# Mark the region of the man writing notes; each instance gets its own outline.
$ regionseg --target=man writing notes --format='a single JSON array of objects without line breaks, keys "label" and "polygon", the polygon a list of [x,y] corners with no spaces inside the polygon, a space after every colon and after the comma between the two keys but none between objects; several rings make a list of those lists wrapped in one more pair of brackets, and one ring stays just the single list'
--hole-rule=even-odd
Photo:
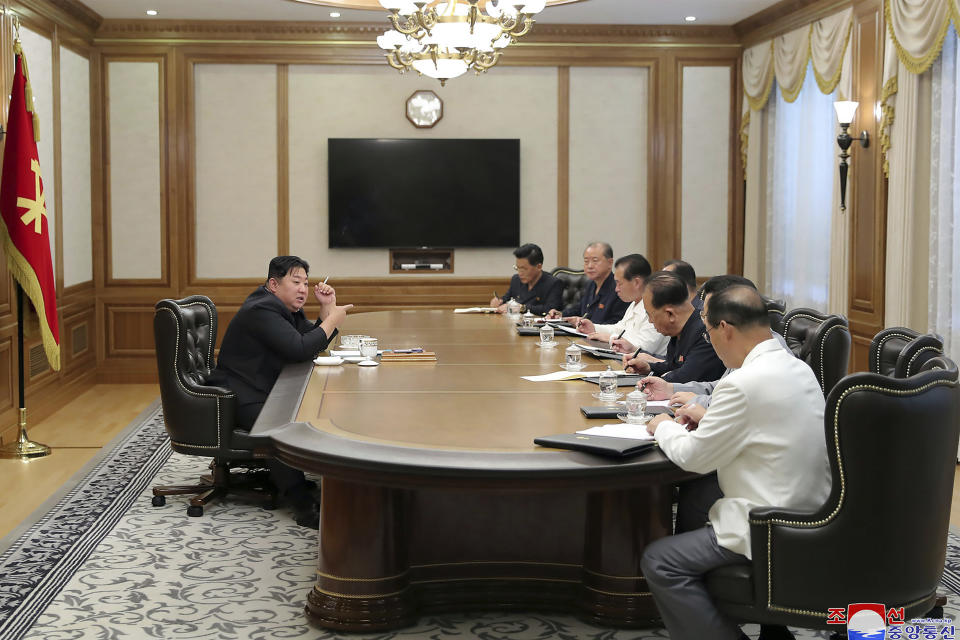
[{"label": "man writing notes", "polygon": [[675,421],[666,416],[657,416],[647,425],[665,455],[681,468],[698,473],[717,472],[723,496],[709,510],[709,526],[657,540],[646,548],[641,564],[644,575],[672,640],[740,640],[745,638],[735,621],[720,614],[705,587],[704,574],[720,566],[746,562],[751,556],[749,515],[752,508],[763,506],[809,510],[822,506],[830,491],[830,478],[824,433],[824,397],[811,368],[787,352],[771,337],[766,309],[757,291],[738,285],[713,294],[707,305],[705,329],[717,353],[732,371],[715,388],[711,405],[698,424],[687,424],[681,408]]},{"label": "man writing notes", "polygon": [[622,318],[628,304],[619,298],[615,290],[615,283],[612,272],[613,264],[613,251],[611,246],[604,242],[594,242],[587,245],[583,255],[585,276],[589,279],[584,288],[579,304],[569,306],[561,311],[556,308],[551,309],[547,317],[552,318],[563,317],[576,325],[582,318],[588,318],[596,323],[614,323]]},{"label": "man writing notes", "polygon": [[686,283],[674,272],[660,271],[653,274],[649,279],[643,293],[643,303],[650,320],[661,335],[669,336],[665,359],[661,360],[645,353],[624,356],[624,366],[629,371],[658,376],[670,382],[707,381],[717,379],[723,374],[725,367],[704,337],[704,326],[699,313],[690,302]]},{"label": "man writing notes", "polygon": [[621,300],[630,303],[621,320],[614,324],[596,324],[588,319],[580,319],[579,331],[589,334],[587,338],[608,342],[618,351],[631,354],[639,348],[647,353],[663,355],[666,351],[668,338],[658,332],[648,318],[642,302],[642,295],[647,279],[651,273],[651,267],[645,257],[639,254],[630,254],[617,259],[614,266],[615,289]]},{"label": "man writing notes", "polygon": [[[308,292],[308,263],[295,256],[278,256],[270,261],[267,282],[250,294],[229,324],[219,351],[217,366],[209,384],[225,386],[237,395],[236,419],[238,428],[249,430],[254,424],[282,368],[287,364],[312,360],[320,351],[326,349],[352,305],[337,306],[334,288],[321,282],[314,287],[314,296],[321,306],[317,322],[308,321],[303,311]],[[270,460],[271,480],[292,507],[298,524],[317,529],[319,516],[304,473],[275,460]]]},{"label": "man writing notes", "polygon": [[490,302],[490,306],[497,309],[498,314],[506,312],[508,301],[513,300],[525,306],[530,313],[537,315],[543,315],[552,308],[559,307],[562,303],[563,283],[552,275],[543,271],[543,252],[537,244],[527,243],[514,250],[516,275],[512,277],[509,289],[502,298],[495,296]]}]

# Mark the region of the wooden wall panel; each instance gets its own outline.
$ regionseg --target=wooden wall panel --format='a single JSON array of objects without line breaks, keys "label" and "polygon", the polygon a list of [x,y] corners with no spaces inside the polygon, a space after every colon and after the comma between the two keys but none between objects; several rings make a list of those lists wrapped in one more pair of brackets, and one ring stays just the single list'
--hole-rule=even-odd
[{"label": "wooden wall panel", "polygon": [[[886,187],[882,177],[879,145],[872,145],[865,149],[857,145],[852,151],[848,199],[851,225],[849,308],[848,314],[852,336],[851,371],[867,370],[869,345],[872,338],[884,325],[885,251],[886,225]],[[867,107],[859,109],[854,123],[856,131],[866,130],[873,140],[879,140],[874,108],[869,107],[878,101],[882,79],[884,32],[882,1],[878,0],[862,0],[854,3],[853,61],[853,94],[856,100]]]},{"label": "wooden wall panel", "polygon": [[109,338],[107,356],[134,357],[148,357],[154,354],[153,320],[154,306],[124,305],[107,306],[107,334]]}]

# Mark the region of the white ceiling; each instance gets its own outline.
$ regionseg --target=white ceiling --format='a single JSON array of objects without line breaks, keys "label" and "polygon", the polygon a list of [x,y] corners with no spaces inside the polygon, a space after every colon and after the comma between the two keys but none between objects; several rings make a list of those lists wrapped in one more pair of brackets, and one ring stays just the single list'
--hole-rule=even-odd
[{"label": "white ceiling", "polygon": [[[154,9],[159,12],[158,19],[171,20],[244,20],[318,21],[369,22],[384,19],[388,12],[340,9],[341,17],[336,19],[330,17],[331,8],[304,4],[287,0],[81,0],[89,7],[105,18],[122,19],[148,19],[146,9]],[[547,7],[537,18],[538,22],[549,24],[643,24],[667,25],[684,24],[684,16],[697,16],[696,25],[731,25],[774,4],[778,0],[585,0],[574,4]]]}]

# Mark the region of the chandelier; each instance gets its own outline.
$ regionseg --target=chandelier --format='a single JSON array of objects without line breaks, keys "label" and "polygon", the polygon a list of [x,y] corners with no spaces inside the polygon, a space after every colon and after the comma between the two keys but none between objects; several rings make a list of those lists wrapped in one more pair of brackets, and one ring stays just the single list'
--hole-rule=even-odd
[{"label": "chandelier", "polygon": [[389,11],[392,27],[376,39],[378,44],[384,51],[388,64],[402,73],[412,70],[439,80],[443,86],[448,79],[457,77],[472,69],[478,74],[485,72],[499,62],[503,48],[529,33],[535,21],[532,17],[544,8],[547,0],[379,0],[380,4]]}]

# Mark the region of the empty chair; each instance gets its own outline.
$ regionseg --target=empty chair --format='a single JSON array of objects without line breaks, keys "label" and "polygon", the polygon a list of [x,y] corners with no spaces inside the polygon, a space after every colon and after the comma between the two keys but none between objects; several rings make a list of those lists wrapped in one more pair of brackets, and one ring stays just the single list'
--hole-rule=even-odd
[{"label": "empty chair", "polygon": [[820,629],[837,629],[827,623],[829,608],[844,608],[852,602],[877,602],[896,609],[903,607],[906,620],[927,614],[937,601],[937,590],[944,564],[960,425],[960,394],[956,364],[940,355],[923,363],[928,370],[907,378],[894,378],[873,373],[855,373],[839,381],[827,398],[824,427],[833,486],[826,504],[812,512],[786,511],[773,507],[754,508],[750,513],[752,561],[715,570],[707,575],[707,587],[721,611],[737,621]]},{"label": "empty chair", "polygon": [[569,267],[559,266],[550,271],[552,275],[559,279],[564,283],[563,300],[561,311],[566,308],[579,304],[587,278],[583,270],[576,270]]},{"label": "empty chair", "polygon": [[868,371],[876,373],[893,376],[895,371],[897,360],[903,348],[907,343],[921,335],[918,331],[904,327],[893,327],[883,329],[876,334],[871,342],[868,357]]},{"label": "empty chair", "polygon": [[272,507],[277,495],[263,473],[230,474],[231,469],[240,466],[250,468],[262,466],[257,459],[267,457],[267,441],[235,428],[236,395],[228,389],[208,386],[204,383],[212,371],[217,328],[217,311],[211,300],[204,296],[196,295],[180,300],[161,299],[156,305],[154,323],[157,362],[165,427],[170,437],[171,448],[180,453],[213,458],[211,465],[212,474],[195,485],[158,486],[153,488],[153,506],[163,506],[167,495],[197,494],[190,499],[189,516],[201,516],[204,505],[229,492],[257,499]]},{"label": "empty chair", "polygon": [[826,397],[837,382],[846,375],[848,370],[851,339],[846,318],[840,315],[823,314],[815,310],[806,308],[798,308],[790,311],[784,315],[783,335],[788,345],[795,355],[811,366]]}]

